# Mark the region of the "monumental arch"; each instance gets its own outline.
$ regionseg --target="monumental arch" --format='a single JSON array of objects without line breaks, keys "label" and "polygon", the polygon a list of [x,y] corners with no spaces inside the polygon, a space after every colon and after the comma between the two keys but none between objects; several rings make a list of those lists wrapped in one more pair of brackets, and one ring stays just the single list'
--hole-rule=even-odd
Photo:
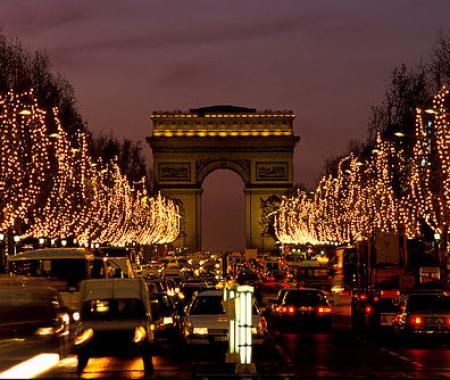
[{"label": "monumental arch", "polygon": [[290,111],[266,111],[260,112],[252,108],[229,106],[212,106],[194,109],[188,112],[174,111],[154,112],[151,116],[153,127],[152,135],[147,138],[153,152],[153,171],[155,188],[164,195],[178,200],[183,218],[182,232],[174,243],[175,247],[186,247],[196,250],[201,250],[201,205],[202,185],[205,178],[212,172],[219,169],[230,169],[241,177],[245,185],[246,221],[246,248],[270,249],[275,242],[267,232],[264,225],[267,212],[263,212],[262,204],[276,196],[280,197],[292,188],[293,176],[293,154],[295,146],[299,139],[293,132],[293,122],[295,115]]}]

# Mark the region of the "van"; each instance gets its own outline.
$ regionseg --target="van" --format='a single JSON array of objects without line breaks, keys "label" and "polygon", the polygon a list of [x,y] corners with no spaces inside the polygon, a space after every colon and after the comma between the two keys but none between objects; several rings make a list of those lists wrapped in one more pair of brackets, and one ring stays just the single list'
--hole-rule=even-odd
[{"label": "van", "polygon": [[140,356],[143,361],[145,373],[149,373],[153,370],[152,359],[154,336],[148,289],[144,279],[139,278],[133,279],[100,279],[83,281],[80,286],[80,320],[77,326],[74,343],[78,358],[78,371],[82,372],[86,366],[90,357],[109,356]]}]

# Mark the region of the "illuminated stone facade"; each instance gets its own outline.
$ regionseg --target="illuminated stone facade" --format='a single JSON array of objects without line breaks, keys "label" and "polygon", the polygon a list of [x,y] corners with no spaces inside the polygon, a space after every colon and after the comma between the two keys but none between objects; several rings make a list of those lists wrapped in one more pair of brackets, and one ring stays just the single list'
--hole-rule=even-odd
[{"label": "illuminated stone facade", "polygon": [[275,243],[267,229],[267,205],[277,197],[284,195],[292,186],[293,165],[292,160],[294,148],[299,139],[293,132],[293,122],[295,115],[289,111],[268,111],[260,112],[250,108],[227,106],[214,106],[195,109],[185,112],[154,112],[151,116],[153,127],[152,136],[147,138],[153,152],[153,170],[155,187],[165,195],[178,200],[183,214],[183,232],[175,242],[175,247],[186,247],[196,250],[201,250],[201,198],[203,181],[212,172],[218,169],[229,169],[237,173],[242,179],[245,185],[246,205],[246,248],[270,249]]}]

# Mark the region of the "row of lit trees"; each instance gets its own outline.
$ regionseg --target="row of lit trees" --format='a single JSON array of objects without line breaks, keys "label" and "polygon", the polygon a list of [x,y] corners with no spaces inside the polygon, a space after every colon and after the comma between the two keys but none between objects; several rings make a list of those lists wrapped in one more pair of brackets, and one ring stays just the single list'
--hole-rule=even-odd
[{"label": "row of lit trees", "polygon": [[179,215],[177,207],[172,200],[165,199],[160,195],[151,198],[146,190],[145,179],[132,185],[121,172],[117,163],[113,161],[106,163],[94,160],[88,153],[88,137],[85,131],[78,132],[75,139],[66,133],[60,122],[57,108],[53,110],[54,125],[48,126],[46,112],[39,108],[32,91],[18,94],[11,91],[0,99],[0,231],[12,231],[23,238],[74,239],[83,245],[99,243],[118,246],[133,242],[140,244],[166,243],[175,240],[179,232]]},{"label": "row of lit trees", "polygon": [[[363,159],[352,154],[344,158],[339,162],[336,175],[323,176],[315,192],[307,193],[301,190],[294,196],[284,198],[275,221],[275,229],[278,239],[284,244],[320,244],[330,242],[347,242],[368,239],[376,232],[401,232],[410,237],[421,235],[421,224],[425,222],[446,245],[448,238],[448,226],[450,222],[450,131],[448,115],[449,91],[445,86],[434,97],[432,108],[424,110],[417,109],[415,140],[413,152],[406,152],[402,146],[378,134],[370,154]],[[401,132],[397,132],[397,137],[404,137]]]}]

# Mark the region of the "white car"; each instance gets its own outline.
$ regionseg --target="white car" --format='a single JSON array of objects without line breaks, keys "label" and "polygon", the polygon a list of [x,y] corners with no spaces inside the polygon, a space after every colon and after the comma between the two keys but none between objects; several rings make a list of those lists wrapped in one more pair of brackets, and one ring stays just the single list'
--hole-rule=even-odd
[{"label": "white car", "polygon": [[78,358],[78,371],[82,372],[90,357],[107,356],[140,356],[143,361],[145,373],[152,372],[152,354],[154,338],[148,288],[145,282],[141,277],[135,279],[110,279],[88,280],[82,282],[80,288],[80,320],[78,324],[74,343]]},{"label": "white car", "polygon": [[[188,344],[197,345],[228,343],[229,335],[229,321],[223,303],[223,291],[219,290],[205,290],[198,294],[187,308],[186,313],[182,322],[182,332]],[[262,344],[266,333],[267,324],[264,318],[260,314],[256,304],[253,308],[252,323],[252,338],[253,344]]]}]

